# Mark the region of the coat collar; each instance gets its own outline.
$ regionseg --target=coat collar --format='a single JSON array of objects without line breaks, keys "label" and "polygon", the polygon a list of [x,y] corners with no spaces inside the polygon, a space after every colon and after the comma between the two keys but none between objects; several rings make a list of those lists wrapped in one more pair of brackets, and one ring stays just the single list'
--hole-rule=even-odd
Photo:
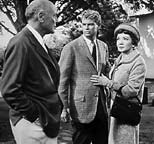
[{"label": "coat collar", "polygon": [[80,41],[79,46],[80,44],[83,52],[87,57],[95,68],[96,68],[96,66],[92,56],[86,42],[84,38],[83,39],[83,34],[80,38],[79,36],[79,43]]},{"label": "coat collar", "polygon": [[115,61],[114,64],[111,69],[109,74],[109,78],[112,78],[114,72],[116,68],[122,64],[128,64],[132,62],[139,56],[140,56],[140,55],[139,51],[135,49],[136,50],[134,50],[128,55],[126,56],[128,57],[123,57],[123,56],[121,53],[119,56]]},{"label": "coat collar", "polygon": [[57,69],[55,64],[55,60],[52,59],[55,59],[50,57],[53,57],[51,53],[49,54],[47,54],[47,52],[45,50],[35,37],[27,27],[26,26],[23,30],[23,31],[25,34],[25,36],[26,34],[32,44],[32,46],[33,44],[36,51],[38,54],[49,62],[52,63],[52,64],[57,71]]},{"label": "coat collar", "polygon": [[120,54],[118,58],[116,59],[115,64],[116,65],[122,64],[125,63],[130,63],[136,59],[136,56],[137,58],[140,54],[138,50],[136,49],[134,50],[130,53],[127,55]]}]

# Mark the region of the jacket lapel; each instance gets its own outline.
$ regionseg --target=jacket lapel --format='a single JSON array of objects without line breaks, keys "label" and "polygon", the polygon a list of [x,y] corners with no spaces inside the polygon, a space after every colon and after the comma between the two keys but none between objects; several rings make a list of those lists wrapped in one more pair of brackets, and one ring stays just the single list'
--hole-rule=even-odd
[{"label": "jacket lapel", "polygon": [[[50,64],[54,67],[49,66],[53,69],[50,71],[54,71],[55,69],[54,75],[58,75],[59,77],[59,67],[56,60],[52,54],[48,49],[47,47],[48,53],[46,52],[42,46],[37,40],[34,36],[28,29],[28,28],[25,27],[23,31],[24,31],[24,32],[27,36],[29,39],[29,40],[35,49],[36,52],[44,59]],[[57,76],[53,76],[53,74],[51,74],[54,81],[55,85],[57,85],[56,83],[57,79],[56,81]]]},{"label": "jacket lapel", "polygon": [[79,40],[80,44],[81,49],[82,47],[82,51],[84,54],[84,56],[85,54],[90,61],[94,67],[94,68],[98,69],[97,68],[94,61],[89,49],[87,45],[85,40],[84,39],[82,35]]},{"label": "jacket lapel", "polygon": [[[36,50],[38,52],[40,56],[48,61],[48,63],[52,65],[55,70],[55,76],[56,74],[59,75],[59,71],[58,66],[56,59],[54,59],[54,57],[51,51],[50,50],[49,51],[47,47],[48,53],[46,52],[42,46],[38,43],[38,47],[37,45]],[[51,77],[54,79],[56,79],[56,76],[52,77],[54,76]],[[56,82],[56,80],[53,81]],[[52,75],[54,74],[50,74]],[[53,69],[52,70],[53,72]]]},{"label": "jacket lapel", "polygon": [[25,27],[24,30],[27,35],[29,38],[30,41],[31,39],[31,43],[35,46],[34,47],[37,53],[40,53],[38,54],[49,62],[52,63],[52,64],[56,70],[56,68],[55,63],[51,57],[51,55],[50,55],[46,52],[42,46],[34,36],[28,29],[28,28]]},{"label": "jacket lapel", "polygon": [[100,47],[103,47],[99,41],[97,39],[97,43],[98,53],[98,74],[100,75],[102,68],[101,58],[102,60],[101,56],[101,52],[102,53],[100,49]]},{"label": "jacket lapel", "polygon": [[55,57],[53,56],[52,49],[49,50],[47,46],[46,47],[48,51],[48,54],[51,62],[57,71],[59,72],[58,66],[59,68],[59,66]]}]

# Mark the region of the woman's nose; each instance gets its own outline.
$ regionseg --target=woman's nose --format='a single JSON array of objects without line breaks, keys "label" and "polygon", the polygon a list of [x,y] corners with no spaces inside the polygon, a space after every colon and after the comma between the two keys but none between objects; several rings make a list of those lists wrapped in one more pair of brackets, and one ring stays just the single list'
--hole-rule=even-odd
[{"label": "woman's nose", "polygon": [[90,27],[86,24],[85,27],[87,29]]},{"label": "woman's nose", "polygon": [[119,44],[123,44],[123,40],[118,40],[117,43]]}]

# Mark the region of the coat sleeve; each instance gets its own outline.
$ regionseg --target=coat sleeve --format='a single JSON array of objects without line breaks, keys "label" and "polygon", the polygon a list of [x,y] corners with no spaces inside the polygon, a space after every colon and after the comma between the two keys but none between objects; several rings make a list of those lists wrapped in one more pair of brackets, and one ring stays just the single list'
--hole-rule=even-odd
[{"label": "coat sleeve", "polygon": [[1,91],[3,97],[9,106],[16,111],[17,111],[27,118],[28,120],[32,122],[36,119],[38,115],[38,111],[36,106],[28,97],[24,91],[24,79],[27,71],[28,65],[27,67],[28,61],[28,55],[26,45],[25,46],[24,42],[14,42],[14,40],[11,40],[9,43],[7,48],[5,52],[4,59],[4,67],[2,76]]},{"label": "coat sleeve", "polygon": [[104,54],[105,60],[104,58],[105,64],[104,68],[105,66],[105,68],[102,69],[101,73],[102,73],[108,77],[109,77],[109,73],[111,68],[111,65],[109,61],[109,53],[107,44],[103,42],[103,48]]},{"label": "coat sleeve", "polygon": [[106,52],[106,62],[105,75],[109,77],[109,73],[111,68],[111,65],[109,61],[109,52],[107,44],[105,44]]},{"label": "coat sleeve", "polygon": [[130,73],[128,79],[127,85],[124,86],[121,91],[122,91],[123,96],[127,97],[136,96],[138,95],[140,91],[143,84],[144,84],[146,73],[146,68],[144,60],[140,57],[140,59],[137,59],[135,63],[130,71]]},{"label": "coat sleeve", "polygon": [[73,63],[73,56],[74,58],[73,54],[74,56],[73,51],[73,46],[72,48],[71,44],[67,44],[69,45],[66,45],[63,49],[61,53],[61,56],[59,61],[60,71],[60,82],[58,90],[60,98],[61,98],[62,102],[63,102],[64,108],[65,109],[69,107],[68,103],[69,93],[69,88],[71,76],[72,67]]}]

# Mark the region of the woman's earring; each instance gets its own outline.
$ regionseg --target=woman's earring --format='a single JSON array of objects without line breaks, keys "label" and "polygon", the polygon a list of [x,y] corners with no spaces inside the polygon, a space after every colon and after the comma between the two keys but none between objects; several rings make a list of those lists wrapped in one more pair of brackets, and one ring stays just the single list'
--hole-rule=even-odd
[{"label": "woman's earring", "polygon": [[133,44],[132,47],[133,51],[135,48],[135,46]]}]

